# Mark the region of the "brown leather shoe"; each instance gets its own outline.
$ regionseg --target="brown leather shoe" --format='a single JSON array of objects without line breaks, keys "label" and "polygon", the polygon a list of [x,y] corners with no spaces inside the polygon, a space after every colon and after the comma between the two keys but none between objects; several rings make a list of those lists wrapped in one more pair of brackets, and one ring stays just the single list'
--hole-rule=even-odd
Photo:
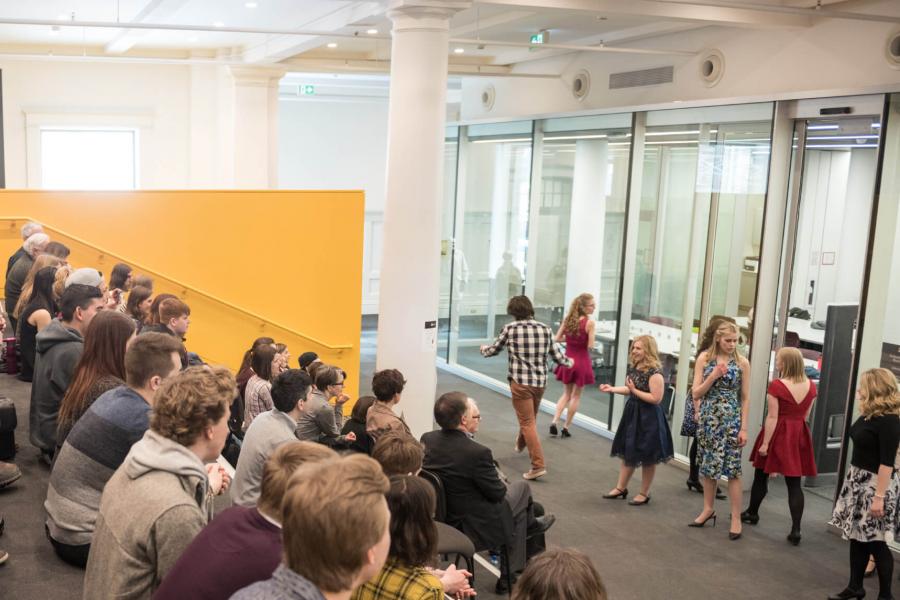
[{"label": "brown leather shoe", "polygon": [[0,462],[0,489],[18,480],[21,476],[21,472],[16,465],[10,463]]}]

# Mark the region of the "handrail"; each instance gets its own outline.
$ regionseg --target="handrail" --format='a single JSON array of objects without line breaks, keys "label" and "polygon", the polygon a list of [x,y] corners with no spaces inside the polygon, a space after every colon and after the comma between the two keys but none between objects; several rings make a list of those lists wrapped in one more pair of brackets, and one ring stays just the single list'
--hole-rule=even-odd
[{"label": "handrail", "polygon": [[[344,344],[332,345],[313,337],[296,331],[286,326],[222,299],[212,294],[188,285],[182,282],[132,261],[55,227],[41,223],[43,228],[62,235],[73,240],[78,243],[126,263],[139,271],[150,273],[157,277],[168,281],[180,287],[193,293],[207,298],[262,322],[268,324],[292,334],[313,342],[330,350],[348,350],[354,347],[350,344]],[[31,218],[23,217],[0,217],[0,221],[38,221]]]}]

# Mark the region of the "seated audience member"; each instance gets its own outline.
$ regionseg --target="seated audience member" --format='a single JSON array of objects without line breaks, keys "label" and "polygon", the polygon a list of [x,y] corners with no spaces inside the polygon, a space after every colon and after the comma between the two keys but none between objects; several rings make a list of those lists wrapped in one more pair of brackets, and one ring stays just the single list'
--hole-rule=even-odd
[{"label": "seated audience member", "polygon": [[382,467],[385,474],[389,477],[396,475],[417,475],[422,467],[424,456],[424,450],[421,443],[411,436],[399,431],[387,431],[374,444],[372,456]]},{"label": "seated audience member", "polygon": [[14,254],[9,257],[6,272],[6,276],[8,279],[8,274],[17,260],[22,257],[28,254],[24,246],[24,242],[26,242],[28,238],[37,233],[43,233],[43,227],[39,223],[33,222],[26,222],[21,229],[21,234],[23,245],[18,248]]},{"label": "seated audience member", "polygon": [[607,593],[599,574],[588,557],[580,551],[573,549],[553,548],[532,559],[526,567],[514,588],[511,596],[511,600],[607,600]]},{"label": "seated audience member", "polygon": [[65,290],[67,278],[74,272],[73,266],[65,265],[57,267],[53,288],[53,294],[55,302],[58,304]]},{"label": "seated audience member", "polygon": [[36,337],[36,357],[30,401],[30,441],[42,452],[42,458],[49,464],[55,450],[59,408],[63,397],[72,379],[76,365],[83,351],[83,335],[97,311],[102,308],[102,294],[98,288],[81,285],[71,285],[65,291],[60,303],[60,317],[51,321]]},{"label": "seated audience member", "polygon": [[177,296],[172,294],[164,293],[155,296],[151,304],[151,307],[149,320],[145,325],[160,325],[160,320],[159,307],[162,302],[171,298],[177,299]]},{"label": "seated audience member", "polygon": [[391,430],[401,431],[411,435],[409,427],[402,418],[396,415],[393,408],[399,403],[404,386],[406,382],[400,372],[395,369],[385,369],[374,374],[372,382],[373,392],[377,400],[367,413],[366,424],[366,430],[376,443],[380,435]]},{"label": "seated audience member", "polygon": [[110,277],[109,284],[110,296],[115,300],[116,304],[107,308],[116,310],[120,312],[125,312],[126,308],[126,301],[125,294],[132,288],[132,271],[131,267],[124,263],[117,263],[113,268]]},{"label": "seated audience member", "polygon": [[70,253],[70,249],[60,242],[52,241],[47,244],[43,253],[51,255],[59,259],[61,265],[63,264],[67,264],[68,257]]},{"label": "seated audience member", "polygon": [[[302,440],[319,442],[331,446],[346,447],[347,444],[356,440],[355,433],[341,434],[343,416],[342,412],[343,406],[350,398],[342,392],[346,373],[337,367],[319,364],[313,371],[313,380],[316,385],[303,409],[297,428],[297,437]],[[335,397],[335,405],[331,406],[329,399]]]},{"label": "seated audience member", "polygon": [[135,285],[131,290],[128,296],[125,312],[135,321],[135,329],[139,334],[150,314],[150,309],[152,302],[152,290],[142,286]]},{"label": "seated audience member", "polygon": [[66,281],[66,287],[73,285],[85,285],[98,288],[103,293],[107,292],[107,287],[102,275],[98,270],[91,268],[78,268],[73,271]]},{"label": "seated audience member", "polygon": [[224,446],[227,434],[228,407],[236,392],[233,375],[223,367],[190,367],[167,379],[156,393],[149,429],[132,448],[125,460],[108,481],[102,496],[84,582],[84,598],[131,597],[148,597],[157,587],[188,545],[209,521],[212,514],[212,497],[225,490],[226,478],[216,465],[205,465],[216,460]]},{"label": "seated audience member", "polygon": [[18,377],[21,381],[31,382],[33,377],[36,352],[36,335],[48,326],[57,312],[57,306],[53,294],[53,283],[55,279],[56,267],[44,267],[35,275],[29,299],[25,305],[20,300],[19,307],[23,308],[19,314],[18,330],[16,334],[21,356],[20,369]]},{"label": "seated audience member", "polygon": [[299,369],[291,369],[274,378],[271,389],[271,397],[274,405],[272,409],[258,415],[249,426],[244,437],[231,490],[232,501],[239,506],[250,507],[256,505],[260,492],[260,484],[267,459],[277,447],[287,442],[296,441],[295,429],[303,406],[311,390],[311,385],[308,375]]},{"label": "seated audience member", "polygon": [[355,590],[351,600],[444,600],[444,591],[440,580],[424,568],[436,557],[438,535],[433,518],[436,502],[433,488],[428,482],[414,475],[395,475],[390,478],[390,488],[386,496],[390,515],[390,546],[387,560],[378,574]]},{"label": "seated audience member", "polygon": [[284,560],[268,580],[252,584],[231,596],[231,600],[323,600],[327,598],[349,598],[351,592],[380,571],[387,557],[390,544],[390,515],[385,498],[390,486],[379,465],[369,457],[355,454],[301,466],[291,478],[282,503]]},{"label": "seated audience member", "polygon": [[280,366],[282,372],[288,369],[289,367],[290,352],[286,344],[280,343],[276,343],[275,346],[276,351],[279,356],[281,360],[281,368]]},{"label": "seated audience member", "polygon": [[245,396],[245,389],[248,382],[254,373],[251,363],[253,355],[257,348],[266,345],[275,345],[274,339],[270,337],[261,337],[256,339],[248,350],[244,353],[241,364],[236,375],[236,381],[239,394],[243,399]]},{"label": "seated audience member", "polygon": [[376,400],[375,396],[364,396],[358,398],[352,409],[350,417],[344,424],[341,431],[342,436],[353,432],[357,439],[349,444],[349,449],[353,451],[371,455],[372,449],[374,442],[366,431],[366,418],[367,412]]},{"label": "seated audience member", "polygon": [[133,444],[142,438],[149,426],[150,413],[156,392],[164,380],[180,370],[179,343],[173,337],[160,334],[149,334],[135,339],[125,352],[126,385],[112,389],[99,397],[75,424],[60,449],[51,473],[45,506],[48,516],[46,523],[48,534],[56,552],[65,562],[85,568],[102,492],[108,480],[125,459]]},{"label": "seated audience member", "polygon": [[255,582],[269,579],[282,560],[283,550],[281,535],[281,505],[289,479],[300,466],[338,457],[334,451],[319,444],[295,441],[280,445],[266,461],[262,472],[261,487],[257,504],[252,507],[233,506],[225,510],[211,521],[190,544],[170,571],[154,595],[154,600],[216,600],[229,597],[235,592]]},{"label": "seated audience member", "polygon": [[150,290],[152,295],[153,288],[154,282],[153,278],[147,275],[133,275],[133,287],[140,286],[144,287]]},{"label": "seated audience member", "polygon": [[50,237],[43,233],[34,233],[23,243],[24,254],[20,256],[7,272],[4,291],[5,307],[14,332],[17,328],[17,320],[14,316],[16,307],[24,284],[36,258],[43,254]]},{"label": "seated audience member", "polygon": [[[190,307],[178,298],[167,298],[159,304],[159,323],[142,327],[142,333],[155,332],[171,335],[183,343],[190,324]],[[182,347],[181,361],[182,359],[182,368],[188,367],[188,352]]]},{"label": "seated audience member", "polygon": [[253,370],[253,374],[248,381],[245,389],[244,402],[245,413],[244,418],[244,430],[246,431],[257,416],[273,408],[273,401],[271,395],[272,382],[280,367],[280,358],[275,350],[274,345],[261,345],[253,354],[251,361],[251,366]]},{"label": "seated audience member", "polygon": [[11,310],[10,315],[16,319],[17,323],[21,320],[21,313],[29,302],[33,294],[34,280],[38,272],[43,269],[49,267],[59,268],[61,265],[60,259],[50,254],[44,253],[37,257],[34,261],[23,282],[18,300],[14,309]]},{"label": "seated audience member", "polygon": [[310,371],[312,365],[321,363],[321,362],[316,352],[303,352],[298,358],[298,363],[301,369],[306,370],[312,377],[312,373]]},{"label": "seated audience member", "polygon": [[[434,407],[435,420],[442,429],[424,434],[421,439],[425,447],[425,468],[441,478],[447,498],[447,523],[462,531],[471,539],[477,550],[508,548],[512,579],[523,569],[527,558],[526,537],[544,533],[555,521],[555,515],[534,518],[532,496],[527,482],[519,481],[513,483],[507,488],[497,474],[491,450],[471,439],[467,432],[468,408],[466,395],[460,392],[448,392],[439,398]],[[497,582],[496,593],[507,593],[505,572]]]},{"label": "seated audience member", "polygon": [[125,358],[127,347],[135,336],[134,324],[130,318],[118,312],[103,310],[94,317],[85,331],[83,351],[75,368],[72,380],[62,400],[59,412],[57,436],[57,449],[62,445],[71,429],[95,400],[108,391],[125,384]]}]

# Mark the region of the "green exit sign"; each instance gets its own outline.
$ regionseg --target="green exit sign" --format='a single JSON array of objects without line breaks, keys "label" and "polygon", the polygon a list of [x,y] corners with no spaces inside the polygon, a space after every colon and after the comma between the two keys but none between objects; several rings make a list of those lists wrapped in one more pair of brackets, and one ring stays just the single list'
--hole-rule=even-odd
[{"label": "green exit sign", "polygon": [[538,45],[539,44],[544,44],[549,42],[549,31],[542,31],[536,34],[535,34],[530,37],[530,43]]},{"label": "green exit sign", "polygon": [[315,86],[313,85],[303,85],[301,89],[303,95],[315,95]]}]

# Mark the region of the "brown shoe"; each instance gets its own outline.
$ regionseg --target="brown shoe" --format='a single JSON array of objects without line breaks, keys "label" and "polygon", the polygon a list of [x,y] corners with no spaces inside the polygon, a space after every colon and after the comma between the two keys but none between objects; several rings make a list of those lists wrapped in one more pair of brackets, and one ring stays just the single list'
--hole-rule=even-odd
[{"label": "brown shoe", "polygon": [[2,488],[13,483],[21,477],[21,473],[17,466],[10,463],[0,462],[0,488]]},{"label": "brown shoe", "polygon": [[523,478],[527,480],[534,480],[545,475],[547,472],[545,468],[537,469],[537,470],[533,469],[523,474]]}]

